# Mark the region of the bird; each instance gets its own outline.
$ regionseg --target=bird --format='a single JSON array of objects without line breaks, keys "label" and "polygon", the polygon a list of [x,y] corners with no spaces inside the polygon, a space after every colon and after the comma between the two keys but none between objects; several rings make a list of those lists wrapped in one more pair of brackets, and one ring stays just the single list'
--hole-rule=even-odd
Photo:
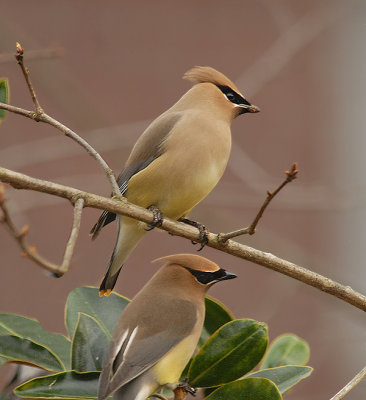
[{"label": "bird", "polygon": [[205,316],[205,295],[207,291],[214,283],[224,280],[235,278],[236,275],[221,268],[214,262],[201,256],[192,254],[176,254],[153,260],[165,263],[137,294],[124,310],[114,330],[109,348],[103,363],[103,368],[99,379],[98,400],[104,400],[113,394],[114,400],[144,400],[163,387],[173,390],[179,385],[179,378],[194,352],[201,334]]},{"label": "bird", "polygon": [[163,216],[197,226],[200,230],[203,246],[207,239],[203,226],[186,218],[191,210],[210,193],[222,176],[228,162],[231,148],[231,121],[241,114],[258,112],[259,108],[249,103],[232,81],[222,73],[211,67],[205,66],[196,66],[185,73],[183,78],[195,83],[174,105],[154,120],[141,135],[135,144],[117,180],[121,193],[131,203],[152,210],[154,214],[154,222],[146,229],[146,224],[131,218],[104,211],[90,233],[95,240],[102,228],[117,218],[118,233],[114,249],[105,275],[99,290],[100,296],[109,295],[114,287],[121,269],[127,258],[147,231],[161,224]]}]

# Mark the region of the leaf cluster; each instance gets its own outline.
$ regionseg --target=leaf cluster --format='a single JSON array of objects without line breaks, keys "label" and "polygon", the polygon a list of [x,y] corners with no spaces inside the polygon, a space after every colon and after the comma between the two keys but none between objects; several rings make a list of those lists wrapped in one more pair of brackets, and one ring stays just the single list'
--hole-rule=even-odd
[{"label": "leaf cluster", "polygon": [[[130,300],[113,292],[109,297],[99,297],[97,287],[79,287],[69,294],[65,309],[65,323],[69,337],[47,332],[41,327],[38,321],[23,316],[12,314],[0,314],[0,366],[8,362],[24,363],[36,366],[50,372],[51,374],[34,378],[18,386],[13,392],[20,397],[38,399],[56,398],[73,399],[96,399],[99,375],[112,333],[121,313]],[[291,334],[281,336],[274,340],[266,354],[268,338],[267,326],[263,323],[248,319],[234,319],[230,312],[221,304],[212,298],[206,298],[206,315],[198,352],[189,363],[181,379],[188,378],[191,386],[205,389],[205,399],[220,400],[237,398],[244,399],[282,399],[282,394],[298,382],[311,374],[312,368],[304,365],[309,359],[309,347],[305,341]],[[263,358],[259,371],[252,372]]]}]

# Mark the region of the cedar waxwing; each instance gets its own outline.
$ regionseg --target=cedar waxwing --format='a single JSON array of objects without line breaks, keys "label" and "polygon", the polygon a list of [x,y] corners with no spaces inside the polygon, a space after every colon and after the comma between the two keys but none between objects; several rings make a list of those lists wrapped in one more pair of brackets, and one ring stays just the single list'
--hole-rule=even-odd
[{"label": "cedar waxwing", "polygon": [[[193,208],[210,193],[222,176],[228,162],[231,146],[231,122],[235,117],[248,112],[254,113],[259,111],[258,107],[250,104],[243,96],[235,85],[225,75],[210,67],[196,67],[185,73],[184,78],[196,83],[178,102],[152,122],[135,144],[123,170],[117,180],[123,195],[132,203],[154,211],[155,221],[150,227],[158,226],[162,215],[175,220],[184,219]],[[147,231],[146,224],[125,216],[118,216],[118,236],[108,268],[100,287],[100,295],[109,295],[115,284],[121,268],[130,253]],[[97,236],[101,228],[116,219],[116,214],[104,211],[91,231],[93,239]]]},{"label": "cedar waxwing", "polygon": [[164,386],[173,389],[178,385],[180,376],[193,354],[198,342],[204,322],[205,312],[205,295],[209,287],[216,282],[223,280],[235,278],[235,275],[226,271],[211,261],[198,255],[184,254],[177,254],[154,260],[166,262],[134,298],[124,310],[115,328],[109,349],[99,381],[98,400],[104,400],[114,394],[114,400],[144,400]]}]

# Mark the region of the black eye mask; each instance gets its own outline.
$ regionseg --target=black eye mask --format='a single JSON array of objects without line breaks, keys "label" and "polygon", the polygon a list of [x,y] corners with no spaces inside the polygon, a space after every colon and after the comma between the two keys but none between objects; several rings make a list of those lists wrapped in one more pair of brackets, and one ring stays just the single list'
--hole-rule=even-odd
[{"label": "black eye mask", "polygon": [[217,85],[217,86],[227,98],[228,100],[234,104],[241,105],[246,105],[250,106],[251,104],[244,98],[229,87],[227,86],[221,85]]},{"label": "black eye mask", "polygon": [[186,268],[196,279],[199,283],[206,285],[206,284],[213,283],[219,281],[228,279],[232,279],[236,277],[237,276],[223,269],[220,269],[214,272],[209,272],[199,271],[188,268]]}]

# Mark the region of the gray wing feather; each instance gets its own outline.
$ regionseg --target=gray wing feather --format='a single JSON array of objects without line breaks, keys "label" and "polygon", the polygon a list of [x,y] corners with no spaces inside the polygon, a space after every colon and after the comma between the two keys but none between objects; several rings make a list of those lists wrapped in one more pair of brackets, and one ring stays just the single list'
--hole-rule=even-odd
[{"label": "gray wing feather", "polygon": [[[167,353],[188,335],[193,329],[197,321],[197,309],[195,305],[189,301],[174,299],[170,305],[174,311],[177,309],[184,309],[183,316],[179,313],[173,312],[173,316],[170,319],[168,326],[164,327],[153,335],[149,335],[150,328],[146,326],[137,327],[137,333],[130,342],[130,338],[133,331],[131,328],[128,335],[122,343],[112,342],[108,358],[108,362],[104,367],[100,378],[98,399],[104,399],[111,395],[117,390],[143,373],[155,364]],[[184,318],[184,329],[176,328],[182,325],[182,318]],[[161,315],[167,315],[167,310],[163,310]],[[181,307],[176,308],[179,301]]]},{"label": "gray wing feather", "polygon": [[[152,162],[162,154],[164,153],[164,142],[169,135],[171,131],[181,117],[181,113],[166,113],[168,114],[163,114],[154,121],[150,125],[139,138],[134,147],[126,163],[125,169],[120,174],[117,179],[117,182],[121,191],[122,195],[124,195],[127,189],[129,181],[133,176],[148,166]],[[90,231],[93,240],[97,237],[101,229],[115,219],[117,215],[104,210],[97,222]]]}]

